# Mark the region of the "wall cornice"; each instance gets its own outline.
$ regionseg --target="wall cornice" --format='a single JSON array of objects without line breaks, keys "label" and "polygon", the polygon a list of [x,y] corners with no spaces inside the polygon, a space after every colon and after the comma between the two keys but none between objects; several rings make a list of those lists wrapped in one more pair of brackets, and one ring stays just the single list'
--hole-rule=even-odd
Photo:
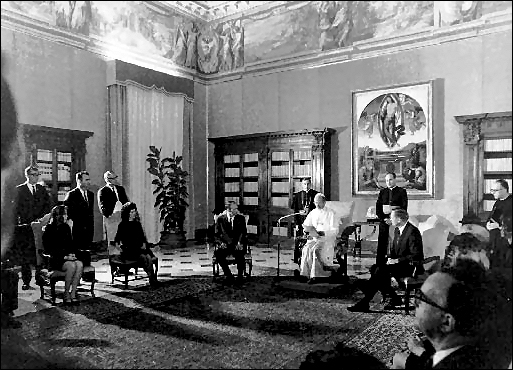
[{"label": "wall cornice", "polygon": [[293,70],[310,69],[357,60],[393,54],[409,50],[472,38],[489,34],[511,31],[512,27],[512,15],[511,10],[495,13],[483,17],[478,20],[450,27],[435,28],[384,38],[367,40],[355,43],[349,47],[327,51],[311,52],[305,52],[275,59],[261,61],[248,64],[236,70],[208,75],[202,74],[194,70],[178,66],[166,58],[158,56],[150,56],[135,52],[126,47],[114,44],[94,36],[88,37],[69,32],[23,15],[6,9],[1,9],[1,27],[32,36],[91,52],[106,60],[118,59],[174,76],[186,78],[207,86],[244,78]]}]

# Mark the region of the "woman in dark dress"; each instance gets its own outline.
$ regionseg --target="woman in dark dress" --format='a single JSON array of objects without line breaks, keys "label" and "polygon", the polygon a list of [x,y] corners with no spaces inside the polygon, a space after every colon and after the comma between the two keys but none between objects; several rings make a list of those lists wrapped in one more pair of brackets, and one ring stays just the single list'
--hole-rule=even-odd
[{"label": "woman in dark dress", "polygon": [[121,249],[121,259],[128,260],[139,261],[141,268],[142,266],[149,277],[150,285],[157,285],[157,277],[154,271],[152,258],[155,256],[148,246],[146,238],[139,217],[136,204],[132,202],[127,202],[122,206],[121,213],[121,220],[114,241],[115,243],[120,245]]},{"label": "woman in dark dress", "polygon": [[58,205],[52,209],[50,223],[44,227],[42,237],[43,245],[45,252],[51,255],[50,268],[53,274],[65,273],[65,280],[64,303],[69,304],[78,303],[76,295],[78,285],[80,281],[83,271],[83,263],[76,258],[77,249],[73,243],[71,229],[68,223],[67,207],[63,205]]}]

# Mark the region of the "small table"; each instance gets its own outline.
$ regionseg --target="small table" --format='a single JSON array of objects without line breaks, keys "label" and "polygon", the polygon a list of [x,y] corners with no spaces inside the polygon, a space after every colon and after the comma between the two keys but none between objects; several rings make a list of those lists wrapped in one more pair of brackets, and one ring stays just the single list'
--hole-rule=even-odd
[{"label": "small table", "polygon": [[[353,226],[355,227],[354,231],[355,241],[355,245],[353,249],[353,258],[357,257],[361,259],[361,247],[362,241],[367,239],[373,235],[374,235],[380,222],[382,222],[378,219],[368,219],[365,221],[359,221],[353,222]],[[371,233],[362,238],[361,233],[361,227],[364,225],[374,226]]]}]

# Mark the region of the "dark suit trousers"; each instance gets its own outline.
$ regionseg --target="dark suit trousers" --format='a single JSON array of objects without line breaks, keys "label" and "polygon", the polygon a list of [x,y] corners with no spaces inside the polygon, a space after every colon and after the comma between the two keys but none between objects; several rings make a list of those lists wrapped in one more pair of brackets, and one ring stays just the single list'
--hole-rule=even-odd
[{"label": "dark suit trousers", "polygon": [[239,277],[243,277],[245,266],[245,261],[244,257],[245,253],[244,249],[242,250],[235,250],[235,246],[231,248],[226,248],[220,249],[218,248],[214,253],[216,257],[217,261],[221,267],[223,271],[225,276],[229,277],[233,276],[227,263],[226,259],[228,255],[233,255],[235,258],[237,266],[238,274]]},{"label": "dark suit trousers", "polygon": [[414,268],[407,263],[398,263],[400,264],[388,265],[373,265],[371,268],[371,277],[365,290],[365,301],[369,303],[378,291],[381,291],[382,295],[392,297],[392,299],[397,298],[397,295],[391,285],[391,276],[397,279],[411,275]]},{"label": "dark suit trousers", "polygon": [[1,292],[2,296],[1,309],[2,313],[10,313],[18,308],[18,283],[19,279],[18,272],[10,268],[6,268],[1,270]]},{"label": "dark suit trousers", "polygon": [[386,264],[386,258],[388,250],[389,240],[389,225],[384,222],[380,222],[379,226],[378,241],[377,249],[376,264],[381,265]]}]

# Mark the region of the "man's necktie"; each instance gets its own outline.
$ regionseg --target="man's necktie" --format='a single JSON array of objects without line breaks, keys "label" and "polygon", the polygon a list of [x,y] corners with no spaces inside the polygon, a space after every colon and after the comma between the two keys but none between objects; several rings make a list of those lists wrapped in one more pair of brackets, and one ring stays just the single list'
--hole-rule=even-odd
[{"label": "man's necktie", "polygon": [[88,202],[87,191],[83,191],[83,196],[86,202],[87,204]]},{"label": "man's necktie", "polygon": [[35,186],[31,184],[29,184],[29,188],[33,196],[35,195]]},{"label": "man's necktie", "polygon": [[112,191],[114,192],[117,200],[119,200],[118,194],[116,189],[115,186],[111,186]]},{"label": "man's necktie", "polygon": [[399,228],[396,227],[394,233],[393,247],[395,249],[397,245],[399,237],[400,237],[400,232]]}]

